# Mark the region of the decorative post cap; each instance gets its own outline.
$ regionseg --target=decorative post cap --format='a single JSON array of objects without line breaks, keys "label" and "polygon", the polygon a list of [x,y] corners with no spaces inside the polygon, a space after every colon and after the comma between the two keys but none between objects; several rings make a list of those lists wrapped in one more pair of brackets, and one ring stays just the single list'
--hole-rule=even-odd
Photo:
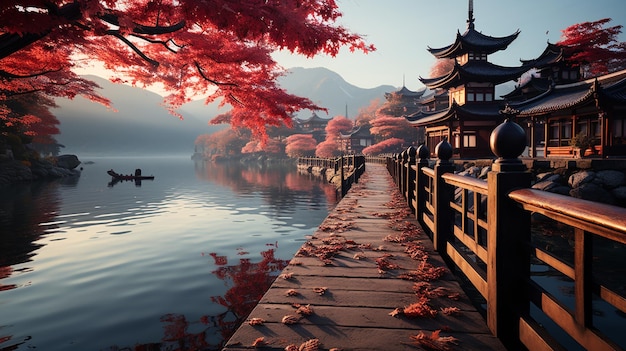
[{"label": "decorative post cap", "polygon": [[444,139],[436,145],[435,149],[435,153],[437,156],[439,160],[438,162],[448,162],[451,157],[452,157],[453,151],[451,144],[447,142],[447,137],[444,137]]},{"label": "decorative post cap", "polygon": [[407,150],[405,150],[401,152],[401,160],[405,162],[408,160],[408,154]]},{"label": "decorative post cap", "polygon": [[417,149],[412,145],[408,147],[407,150],[406,150],[410,159],[415,159],[415,157],[417,153]]},{"label": "decorative post cap", "polygon": [[426,145],[424,144],[423,144],[419,146],[417,150],[418,156],[421,159],[426,159],[430,158],[430,151]]},{"label": "decorative post cap", "polygon": [[513,170],[521,167],[516,166],[524,166],[518,157],[523,153],[527,143],[526,134],[523,128],[513,121],[511,117],[514,117],[519,111],[513,109],[508,106],[503,110],[499,112],[507,117],[504,122],[497,126],[492,132],[490,136],[490,146],[492,151],[498,158],[495,163],[502,165],[509,165],[508,170]]}]

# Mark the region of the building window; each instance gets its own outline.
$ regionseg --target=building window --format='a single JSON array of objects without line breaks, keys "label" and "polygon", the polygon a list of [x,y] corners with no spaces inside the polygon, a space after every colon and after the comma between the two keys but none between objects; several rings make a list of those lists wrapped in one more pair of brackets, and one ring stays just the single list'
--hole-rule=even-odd
[{"label": "building window", "polygon": [[561,122],[561,146],[568,146],[569,142],[572,137],[572,122],[570,121],[563,121],[565,122]]},{"label": "building window", "polygon": [[559,121],[553,121],[549,122],[548,133],[549,138],[548,145],[553,147],[564,146],[569,146],[569,143],[572,137],[572,127],[573,125],[571,120],[563,120]]},{"label": "building window", "polygon": [[493,101],[493,92],[492,88],[488,87],[469,87],[466,89],[467,93],[467,101],[470,102],[476,101],[477,102],[486,102]]},{"label": "building window", "polygon": [[479,53],[469,52],[468,55],[468,60],[471,61],[486,61],[487,59],[487,54],[485,53]]},{"label": "building window", "polygon": [[475,148],[476,146],[476,135],[474,134],[464,134],[463,137],[463,147],[468,148]]}]

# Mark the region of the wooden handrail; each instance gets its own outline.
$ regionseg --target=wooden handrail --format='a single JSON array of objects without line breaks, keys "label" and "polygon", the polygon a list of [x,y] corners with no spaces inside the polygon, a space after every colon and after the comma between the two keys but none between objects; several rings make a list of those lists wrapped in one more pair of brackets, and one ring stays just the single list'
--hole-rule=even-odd
[{"label": "wooden handrail", "polygon": [[[626,312],[626,298],[620,290],[616,290],[593,275],[594,260],[593,253],[594,239],[602,237],[619,244],[626,244],[626,209],[619,207],[570,197],[531,188],[531,173],[511,162],[501,162],[490,172],[487,181],[455,174],[453,164],[441,158],[433,168],[429,168],[427,160],[411,161],[398,156],[388,159],[387,167],[423,227],[433,241],[435,248],[446,262],[451,263],[468,279],[486,300],[486,319],[491,332],[512,349],[558,349],[562,346],[530,315],[531,304],[583,347],[592,350],[618,350],[623,349],[595,327],[592,306],[596,295],[619,311]],[[531,216],[535,212],[573,229],[573,260],[565,259],[535,245],[531,237]],[[537,259],[572,280],[574,289],[574,308],[563,308],[563,301],[532,280],[530,269],[532,259]],[[506,293],[511,291],[525,292],[525,295]]]},{"label": "wooden handrail", "polygon": [[449,173],[443,174],[443,179],[450,185],[461,187],[465,189],[473,191],[484,194],[487,194],[488,190],[488,186],[486,181],[466,176],[462,176],[455,174]]},{"label": "wooden handrail", "polygon": [[565,196],[534,189],[519,189],[509,193],[509,197],[522,205],[524,209],[542,214],[548,217],[596,234],[626,245],[626,208],[622,208],[595,202]]}]

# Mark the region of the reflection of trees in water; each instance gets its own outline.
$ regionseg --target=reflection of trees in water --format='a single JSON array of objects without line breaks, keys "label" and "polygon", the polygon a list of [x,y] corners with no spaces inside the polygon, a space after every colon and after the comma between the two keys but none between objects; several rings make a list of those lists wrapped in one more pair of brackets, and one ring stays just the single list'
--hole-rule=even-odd
[{"label": "reflection of trees in water", "polygon": [[[278,272],[282,271],[287,266],[288,261],[275,258],[274,254],[275,249],[271,248],[261,253],[261,262],[254,263],[248,258],[240,258],[238,264],[229,266],[227,257],[213,253],[209,254],[219,268],[212,272],[217,277],[229,288],[223,296],[211,296],[212,301],[227,308],[225,312],[213,316],[206,315],[201,317],[199,321],[191,322],[182,314],[171,314],[163,315],[160,319],[164,326],[163,337],[161,342],[134,345],[133,350],[160,350],[183,351],[208,350],[220,350],[257,304],[273,282]],[[114,346],[109,350],[131,350],[131,348],[119,348]]]},{"label": "reflection of trees in water", "polygon": [[[27,262],[35,255],[35,251],[43,245],[34,243],[44,234],[44,228],[39,224],[52,221],[59,209],[58,182],[33,182],[28,184],[20,184],[3,187],[0,199],[0,292],[18,288],[15,284],[2,284],[2,280],[11,276],[14,270],[12,266]],[[21,341],[13,340],[13,336],[0,334],[0,347],[4,350],[16,350],[31,337],[26,337]]]},{"label": "reflection of trees in water", "polygon": [[19,185],[13,185],[2,189],[3,195],[0,199],[0,269],[6,267],[30,261],[35,252],[42,245],[34,244],[44,233],[45,227],[40,226],[40,223],[51,222],[55,217],[60,205],[57,182],[34,182],[29,184]]},{"label": "reflection of trees in water", "polygon": [[[334,187],[329,184],[325,184],[317,178],[311,178],[304,174],[298,173],[296,167],[292,164],[274,164],[267,166],[260,166],[256,164],[246,165],[238,162],[211,163],[207,162],[195,162],[196,177],[225,186],[244,196],[251,193],[262,194],[263,198],[270,206],[271,210],[280,215],[287,215],[292,214],[295,207],[300,204],[303,198],[308,199],[307,206],[318,207],[336,203],[338,199]],[[304,219],[300,218],[300,222]]]}]

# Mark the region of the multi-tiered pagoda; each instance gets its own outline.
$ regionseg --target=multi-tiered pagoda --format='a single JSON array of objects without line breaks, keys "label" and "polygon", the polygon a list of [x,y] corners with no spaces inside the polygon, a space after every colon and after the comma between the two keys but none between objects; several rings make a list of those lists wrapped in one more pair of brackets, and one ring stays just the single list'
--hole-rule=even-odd
[{"label": "multi-tiered pagoda", "polygon": [[519,67],[506,67],[493,64],[488,61],[489,55],[507,48],[519,36],[519,31],[504,37],[495,37],[484,35],[475,29],[473,13],[473,2],[470,0],[467,30],[462,35],[458,32],[454,43],[442,48],[428,48],[429,52],[439,59],[455,59],[454,67],[447,73],[438,77],[420,78],[421,82],[433,90],[448,90],[449,105],[443,110],[423,110],[406,117],[414,127],[425,127],[427,145],[432,152],[441,139],[447,138],[454,148],[455,157],[493,157],[489,144],[490,133],[504,119],[500,112],[504,107],[504,101],[495,99],[495,86],[516,79],[530,69],[530,64],[524,63]]}]

